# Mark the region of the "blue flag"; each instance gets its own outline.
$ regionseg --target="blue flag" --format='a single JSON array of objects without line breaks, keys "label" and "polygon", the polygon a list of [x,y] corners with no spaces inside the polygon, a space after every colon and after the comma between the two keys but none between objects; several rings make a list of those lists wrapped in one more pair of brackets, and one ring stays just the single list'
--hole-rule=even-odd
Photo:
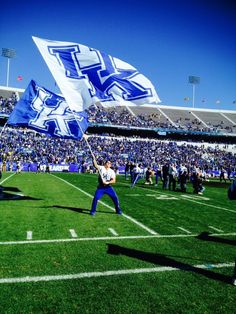
[{"label": "blue flag", "polygon": [[69,139],[76,139],[78,140],[82,138],[84,133],[88,127],[87,112],[72,112],[64,98],[38,85],[35,81],[31,80],[31,81],[21,98],[17,103],[7,122],[10,125],[30,128],[42,133],[45,133],[51,136]]}]

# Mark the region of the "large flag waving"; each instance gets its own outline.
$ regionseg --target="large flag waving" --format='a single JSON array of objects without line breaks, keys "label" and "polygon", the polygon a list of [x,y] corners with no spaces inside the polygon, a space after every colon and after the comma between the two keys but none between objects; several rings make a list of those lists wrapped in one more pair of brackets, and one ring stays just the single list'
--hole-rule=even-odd
[{"label": "large flag waving", "polygon": [[51,136],[56,137],[75,139],[81,139],[88,126],[87,113],[85,112],[72,112],[64,98],[40,86],[34,81],[32,80],[16,105],[7,122],[9,125],[27,127],[42,133],[45,133]]},{"label": "large flag waving", "polygon": [[98,102],[108,106],[133,104],[137,105],[151,103],[156,105],[160,100],[151,82],[135,68],[129,64],[119,59],[110,56],[100,51],[77,43],[54,41],[33,37],[33,39],[48,66],[69,106],[72,110],[76,109],[81,111]]}]

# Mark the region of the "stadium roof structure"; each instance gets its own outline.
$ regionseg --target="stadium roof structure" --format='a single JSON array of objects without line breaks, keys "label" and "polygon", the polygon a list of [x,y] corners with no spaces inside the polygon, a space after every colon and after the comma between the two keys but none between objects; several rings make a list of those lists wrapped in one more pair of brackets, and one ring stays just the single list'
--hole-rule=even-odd
[{"label": "stadium roof structure", "polygon": [[3,98],[8,98],[12,96],[12,93],[14,93],[18,94],[19,97],[24,93],[25,89],[15,88],[14,87],[0,86],[0,96],[5,97]]},{"label": "stadium roof structure", "polygon": [[175,110],[176,109],[190,111],[199,111],[216,112],[221,112],[236,113],[236,110],[229,110],[217,109],[213,109],[190,107],[178,106],[164,105],[156,104],[158,105],[143,104],[145,105],[141,105],[138,107],[147,108],[156,108],[171,109]]}]

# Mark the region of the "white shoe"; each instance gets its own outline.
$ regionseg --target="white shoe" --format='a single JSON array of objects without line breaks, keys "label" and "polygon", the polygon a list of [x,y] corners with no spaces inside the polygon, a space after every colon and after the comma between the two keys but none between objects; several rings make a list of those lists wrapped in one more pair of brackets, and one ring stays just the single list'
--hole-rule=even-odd
[{"label": "white shoe", "polygon": [[233,277],[232,282],[233,285],[236,286],[236,277]]}]

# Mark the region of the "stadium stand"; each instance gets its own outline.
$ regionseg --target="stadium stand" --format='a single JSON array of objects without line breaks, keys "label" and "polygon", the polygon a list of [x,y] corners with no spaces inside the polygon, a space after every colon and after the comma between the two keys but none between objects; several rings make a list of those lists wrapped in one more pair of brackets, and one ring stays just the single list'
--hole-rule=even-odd
[{"label": "stadium stand", "polygon": [[231,122],[227,117],[226,115],[221,113],[222,112],[199,111],[197,113],[196,111],[196,116],[202,120],[204,120],[210,130],[212,129],[216,131],[228,132],[235,133],[236,131],[235,126],[236,128],[236,124]]},{"label": "stadium stand", "polygon": [[[141,106],[106,108],[99,105],[90,107],[88,111],[90,125],[88,131],[90,144],[95,154],[103,159],[108,158],[115,161],[115,165],[121,172],[128,160],[141,163],[144,167],[162,164],[167,160],[175,163],[179,166],[185,164],[192,169],[197,166],[207,171],[212,175],[219,175],[219,171],[223,167],[234,173],[236,169],[236,128],[235,124],[236,118],[236,111],[225,111],[164,106]],[[85,141],[76,141],[53,138],[25,129],[7,127],[1,134],[0,145],[0,164],[5,163],[6,170],[14,169],[16,163],[20,161],[26,169],[34,171],[36,163],[57,165],[62,164],[77,165],[76,171],[82,171],[83,167],[91,167],[91,157]],[[15,104],[24,90],[0,87],[0,123],[1,127],[6,123],[7,119]]]},{"label": "stadium stand", "polygon": [[3,86],[0,86],[0,96],[3,98],[7,98],[5,99],[11,98],[14,93],[17,97],[17,98],[21,97],[22,93],[23,95],[24,89],[15,88]]},{"label": "stadium stand", "polygon": [[20,98],[24,91],[23,89],[12,88],[8,87],[0,86],[0,110],[1,116],[7,115],[6,117],[8,117],[8,115],[13,109],[15,104],[19,98]]},{"label": "stadium stand", "polygon": [[[111,125],[120,126],[131,126],[145,128],[157,128],[174,130],[178,131],[182,130],[189,131],[195,131],[213,133],[211,132],[226,133],[231,133],[236,134],[236,111],[222,110],[213,110],[183,107],[164,106],[162,105],[154,106],[148,105],[124,107],[104,108],[100,105],[90,107],[88,111],[89,115],[89,120],[91,124]],[[11,112],[16,102],[25,90],[0,86],[0,112],[2,116]]]},{"label": "stadium stand", "polygon": [[141,107],[135,106],[137,107],[132,107],[131,109],[135,116],[139,117],[142,122],[143,120],[143,123],[148,125],[150,127],[173,127],[174,125],[170,123],[170,122],[166,116],[161,113],[159,109],[155,106],[145,106],[145,105]]},{"label": "stadium stand", "polygon": [[232,113],[234,112],[230,113],[228,111],[227,115],[226,113],[223,115],[227,116],[227,117],[232,123],[236,124],[236,113]]}]

